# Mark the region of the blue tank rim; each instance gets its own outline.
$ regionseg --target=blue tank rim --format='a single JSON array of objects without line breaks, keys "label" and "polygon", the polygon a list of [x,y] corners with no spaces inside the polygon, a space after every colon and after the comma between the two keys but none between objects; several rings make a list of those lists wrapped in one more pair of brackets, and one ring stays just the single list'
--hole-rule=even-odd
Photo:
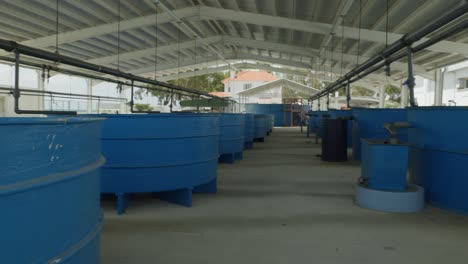
[{"label": "blue tank rim", "polygon": [[93,117],[114,118],[156,118],[177,117],[183,118],[186,117],[219,117],[220,115],[221,114],[213,113],[161,113],[147,114],[141,113],[143,114],[83,114],[78,116],[87,117]]},{"label": "blue tank rim", "polygon": [[5,117],[0,118],[0,125],[46,125],[65,124],[88,123],[96,122],[105,120],[105,117],[91,117],[81,116],[73,117],[67,116],[59,117],[55,116],[53,117]]},{"label": "blue tank rim", "polygon": [[351,110],[355,111],[353,110],[364,111],[370,111],[368,112],[376,111],[374,112],[381,111],[389,111],[402,112],[407,110],[404,108],[370,108],[360,107],[356,107]]},{"label": "blue tank rim", "polygon": [[244,113],[220,113],[221,115],[225,115],[238,116],[244,116]]},{"label": "blue tank rim", "polygon": [[419,106],[417,107],[410,107],[406,108],[407,110],[414,111],[435,110],[447,110],[451,111],[453,110],[464,111],[468,110],[468,106]]}]

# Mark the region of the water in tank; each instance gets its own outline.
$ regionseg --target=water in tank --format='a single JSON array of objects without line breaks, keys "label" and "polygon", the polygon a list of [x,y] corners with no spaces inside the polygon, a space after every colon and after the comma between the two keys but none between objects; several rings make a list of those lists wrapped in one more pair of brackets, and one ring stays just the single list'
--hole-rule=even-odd
[{"label": "water in tank", "polygon": [[168,201],[188,206],[192,206],[192,192],[196,191],[211,192],[216,192],[217,166],[219,155],[220,114],[167,113],[161,114],[99,115],[108,118],[103,122],[102,145],[102,151],[107,160],[106,165],[102,168],[101,187],[101,193],[116,194],[118,213],[122,213],[128,205],[130,194],[137,193],[152,193],[156,196]]},{"label": "water in tank", "polygon": [[468,107],[418,107],[416,108],[408,108],[407,111],[408,122],[413,126],[409,130],[408,140],[410,145],[410,155],[409,166],[410,178],[413,183],[423,186],[425,189],[426,198],[429,203],[441,208],[459,213],[468,214],[468,137],[465,135],[468,130]]},{"label": "water in tank", "polygon": [[102,119],[92,118],[60,117],[50,117],[46,118],[0,118],[0,155],[1,159],[0,172],[0,206],[2,210],[0,233],[1,234],[0,245],[2,252],[0,256],[0,263],[56,263],[79,264],[86,263],[95,264],[99,263],[99,238],[103,221],[100,209],[99,168],[105,162],[100,152],[100,136]]},{"label": "water in tank", "polygon": [[[360,108],[353,108],[353,149],[353,160],[361,160],[361,139],[384,139],[389,137],[388,133],[384,128],[384,124],[390,122],[402,122],[407,120],[406,115],[406,109],[394,109]],[[407,129],[399,129],[399,139],[403,142],[407,142]]]}]

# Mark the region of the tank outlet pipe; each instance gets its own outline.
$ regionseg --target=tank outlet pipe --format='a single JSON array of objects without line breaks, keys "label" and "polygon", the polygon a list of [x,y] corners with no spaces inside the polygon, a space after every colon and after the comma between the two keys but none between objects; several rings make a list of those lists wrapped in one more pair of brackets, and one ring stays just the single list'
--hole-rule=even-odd
[{"label": "tank outlet pipe", "polygon": [[408,122],[393,122],[389,123],[385,123],[384,125],[384,129],[390,134],[390,144],[399,144],[398,135],[398,130],[401,129],[406,128],[410,128],[413,126]]}]

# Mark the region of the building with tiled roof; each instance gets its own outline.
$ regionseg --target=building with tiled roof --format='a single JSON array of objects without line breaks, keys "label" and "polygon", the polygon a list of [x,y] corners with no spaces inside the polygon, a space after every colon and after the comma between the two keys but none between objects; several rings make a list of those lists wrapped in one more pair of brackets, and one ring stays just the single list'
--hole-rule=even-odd
[{"label": "building with tiled roof", "polygon": [[[232,73],[231,77],[227,78],[222,81],[224,85],[224,92],[230,94],[233,99],[240,100],[239,93],[252,88],[277,80],[278,78],[271,74],[265,71],[243,71],[234,76]],[[278,89],[273,89],[267,92],[261,93],[256,96],[255,101],[262,101],[268,103],[281,103],[281,91]]]}]

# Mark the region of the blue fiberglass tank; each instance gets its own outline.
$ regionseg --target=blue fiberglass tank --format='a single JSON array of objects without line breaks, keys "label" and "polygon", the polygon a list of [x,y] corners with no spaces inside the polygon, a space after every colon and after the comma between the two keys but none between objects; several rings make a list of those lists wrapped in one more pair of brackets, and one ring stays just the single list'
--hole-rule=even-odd
[{"label": "blue fiberglass tank", "polygon": [[314,111],[314,121],[315,129],[313,130],[316,134],[318,138],[322,138],[323,134],[323,119],[329,117],[328,112],[329,111]]},{"label": "blue fiberglass tank", "polygon": [[244,136],[244,148],[246,149],[250,149],[253,147],[254,133],[255,121],[254,114],[250,114],[248,112],[245,116]]},{"label": "blue fiberglass tank", "polygon": [[102,169],[101,188],[101,193],[112,193],[117,195],[117,207],[119,215],[125,210],[129,198],[128,194],[149,192],[154,193],[162,199],[187,206],[192,206],[192,191],[211,192],[216,192],[217,167],[219,152],[220,119],[219,114],[194,114],[190,113],[170,114],[103,115],[108,119],[103,123],[102,146],[102,151],[107,161]]},{"label": "blue fiberglass tank", "polygon": [[0,164],[0,206],[2,213],[0,220],[0,244],[1,250],[0,263],[56,263],[79,264],[86,263],[95,264],[99,263],[99,240],[102,223],[102,215],[100,209],[99,184],[99,167],[105,162],[100,153],[101,118],[50,117],[48,118],[0,118]]},{"label": "blue fiberglass tank", "polygon": [[285,122],[284,118],[286,118],[286,124],[289,124],[290,120],[289,115],[284,116],[284,105],[282,104],[246,104],[245,107],[246,112],[249,113],[259,114],[272,115],[274,116],[274,126],[284,126],[284,122]]},{"label": "blue fiberglass tank", "polygon": [[264,141],[264,139],[267,135],[269,125],[268,124],[269,120],[268,115],[256,114],[255,113],[254,119],[255,123],[254,132],[254,140],[256,140],[262,142]]},{"label": "blue fiberglass tank", "polygon": [[[353,108],[353,141],[353,160],[361,160],[361,139],[384,139],[389,138],[389,134],[384,128],[384,124],[390,122],[403,122],[407,120],[406,115],[406,109],[384,109],[362,108]],[[398,137],[400,141],[405,142],[407,141],[407,129],[400,129],[398,132]]]},{"label": "blue fiberglass tank", "polygon": [[[328,112],[329,118],[336,119],[336,118],[345,117],[352,117],[353,113],[352,110],[343,110],[333,109],[329,109]],[[347,142],[348,148],[351,148],[352,146],[352,127],[353,121],[350,119],[347,123]]]},{"label": "blue fiberglass tank", "polygon": [[420,185],[425,188],[426,198],[429,203],[441,208],[459,213],[468,214],[468,137],[465,135],[468,130],[468,107],[419,107],[417,108],[408,108],[407,111],[408,120],[413,127],[409,131],[410,157],[409,164],[410,178],[413,183]]},{"label": "blue fiberglass tank", "polygon": [[245,131],[245,114],[227,113],[222,113],[220,121],[220,135],[219,152],[220,154],[219,161],[223,163],[232,163],[236,160],[241,160],[244,147]]}]

